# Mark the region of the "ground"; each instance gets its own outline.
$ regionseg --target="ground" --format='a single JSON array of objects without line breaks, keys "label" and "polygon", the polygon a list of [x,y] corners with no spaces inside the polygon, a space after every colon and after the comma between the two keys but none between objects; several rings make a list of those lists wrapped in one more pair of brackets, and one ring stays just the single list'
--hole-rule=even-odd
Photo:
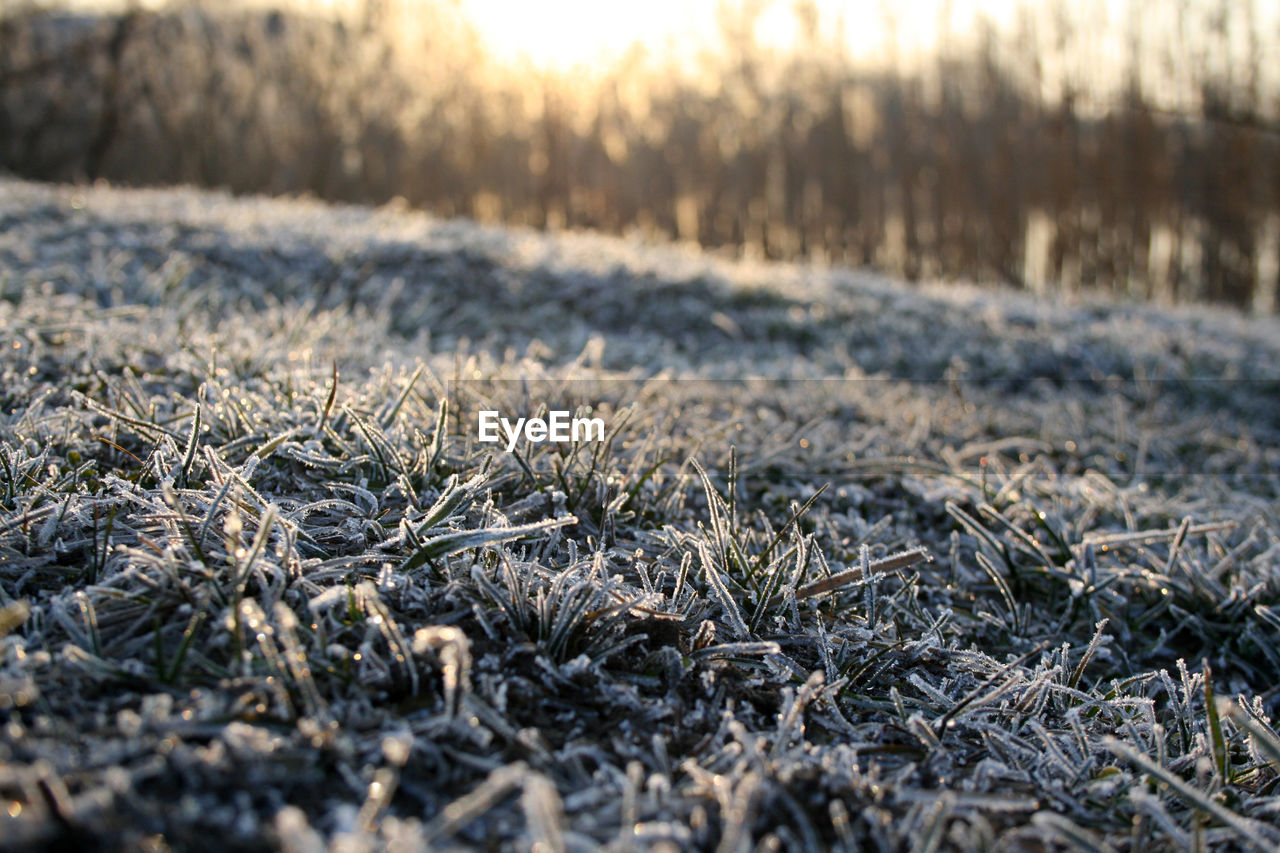
[{"label": "ground", "polygon": [[[689,249],[577,234],[540,235],[406,213],[202,193],[58,187],[0,181],[0,847],[380,849],[932,849],[1089,850],[1273,849],[1280,840],[1280,740],[1271,721],[1280,707],[1280,322],[1202,307],[1163,308],[1079,299],[1051,302],[996,288],[903,285],[868,273],[728,261]],[[476,440],[480,409],[515,418],[562,410],[604,421],[606,442],[489,444]]]}]

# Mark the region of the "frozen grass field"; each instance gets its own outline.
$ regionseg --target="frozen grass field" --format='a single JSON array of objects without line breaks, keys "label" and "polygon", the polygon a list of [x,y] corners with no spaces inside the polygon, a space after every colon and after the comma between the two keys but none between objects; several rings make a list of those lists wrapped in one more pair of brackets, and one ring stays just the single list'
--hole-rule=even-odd
[{"label": "frozen grass field", "polygon": [[[1280,435],[1280,322],[1206,309],[1041,302],[1017,293],[949,286],[911,288],[867,274],[732,263],[690,251],[584,235],[540,236],[394,212],[172,191],[76,189],[1,182],[0,207],[0,845],[12,848],[394,850],[1272,850],[1280,841]],[[607,422],[607,442],[503,448],[475,441],[479,408],[521,416],[588,405]]]}]

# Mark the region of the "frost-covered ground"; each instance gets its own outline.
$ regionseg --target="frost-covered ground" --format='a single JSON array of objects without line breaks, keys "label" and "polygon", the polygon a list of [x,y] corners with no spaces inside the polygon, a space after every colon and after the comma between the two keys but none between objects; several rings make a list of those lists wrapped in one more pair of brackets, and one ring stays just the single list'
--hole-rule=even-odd
[{"label": "frost-covered ground", "polygon": [[[731,263],[696,253],[581,235],[549,237],[397,213],[174,191],[127,192],[2,182],[0,202],[0,847],[399,849],[932,849],[1099,850],[1272,849],[1280,842],[1280,692],[1280,323],[1207,310],[1048,303],[997,290],[907,287],[866,274]],[[609,442],[501,448],[475,441],[479,407],[517,417],[583,405],[607,422]]]}]

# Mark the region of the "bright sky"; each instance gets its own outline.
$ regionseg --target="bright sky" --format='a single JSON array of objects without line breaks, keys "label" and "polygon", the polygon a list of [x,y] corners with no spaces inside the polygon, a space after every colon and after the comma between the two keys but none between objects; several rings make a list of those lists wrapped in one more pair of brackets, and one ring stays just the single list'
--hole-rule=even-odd
[{"label": "bright sky", "polygon": [[[842,29],[850,57],[872,63],[886,58],[886,47],[894,45],[900,61],[928,58],[944,31],[964,40],[980,15],[1016,39],[1019,8],[1030,10],[1038,20],[1040,46],[1043,51],[1057,39],[1053,20],[1060,12],[1070,19],[1075,41],[1068,55],[1075,69],[1058,69],[1087,85],[1118,83],[1129,52],[1126,34],[1134,24],[1141,32],[1143,62],[1154,62],[1148,82],[1165,89],[1169,104],[1193,90],[1199,62],[1222,62],[1204,54],[1204,45],[1221,38],[1211,33],[1215,11],[1225,2],[1232,11],[1228,53],[1241,59],[1260,49],[1263,60],[1259,64],[1264,92],[1280,88],[1280,64],[1265,62],[1265,48],[1280,30],[1280,6],[1273,0],[980,0],[810,0],[818,12],[820,38],[829,47]],[[703,48],[716,51],[722,44],[717,12],[723,4],[734,10],[755,2],[762,7],[755,34],[757,43],[786,47],[796,44],[796,5],[806,0],[376,0],[414,17],[414,5],[425,2],[469,18],[493,57],[505,64],[519,64],[522,57],[535,67],[570,73],[612,69],[632,44],[641,43],[652,59],[694,60]],[[357,9],[370,0],[205,0],[212,5],[223,3],[323,9]],[[60,0],[71,5],[100,8],[128,4],[162,6],[169,0]],[[1161,53],[1166,43],[1176,49]],[[1165,55],[1177,60],[1170,67]],[[1056,72],[1046,67],[1048,79]]]},{"label": "bright sky", "polygon": [[[643,42],[651,52],[661,53],[668,44],[685,57],[704,44],[714,45],[718,37],[717,14],[718,0],[642,0],[635,2],[603,0],[460,0],[460,4],[495,54],[508,59],[524,56],[537,66],[567,70],[617,56],[635,42]],[[816,0],[824,31],[842,16],[850,49],[855,57],[881,52],[887,40],[887,10],[900,22],[899,44],[905,49],[931,46],[937,39],[939,8],[949,8],[952,27],[957,31],[966,31],[980,10],[996,20],[1010,20],[1018,0],[893,0]],[[758,39],[763,43],[791,44],[796,25],[792,0],[763,0],[765,7],[757,28]]]}]

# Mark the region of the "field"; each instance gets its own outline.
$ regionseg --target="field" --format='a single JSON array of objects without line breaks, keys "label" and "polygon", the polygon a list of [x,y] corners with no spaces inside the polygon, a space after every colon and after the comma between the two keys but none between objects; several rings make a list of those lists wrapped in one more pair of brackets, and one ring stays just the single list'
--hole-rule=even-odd
[{"label": "field", "polygon": [[[421,849],[1273,850],[1280,841],[1280,512],[1280,321],[1197,306],[1168,309],[1103,301],[1045,302],[1009,290],[897,283],[869,273],[727,260],[674,245],[476,226],[402,211],[248,199],[185,190],[131,191],[0,181],[0,848]],[[561,410],[601,417],[607,441],[504,446],[476,441],[480,409],[520,418]]]}]

